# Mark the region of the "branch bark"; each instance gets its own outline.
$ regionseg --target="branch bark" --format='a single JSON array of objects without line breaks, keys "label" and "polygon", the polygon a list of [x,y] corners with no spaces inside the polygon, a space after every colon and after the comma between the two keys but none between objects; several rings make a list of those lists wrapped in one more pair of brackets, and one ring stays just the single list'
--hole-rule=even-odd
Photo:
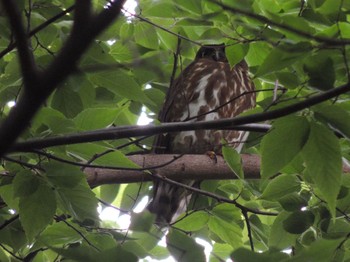
[{"label": "branch bark", "polygon": [[[171,163],[162,167],[155,169],[158,175],[165,176],[170,179],[176,180],[183,179],[205,180],[226,179],[237,179],[236,175],[233,172],[226,164],[226,163],[222,156],[217,156],[217,162],[205,155],[183,155],[183,156],[168,154],[150,154],[148,155],[137,155],[129,156],[129,159],[143,168],[152,168],[169,162]],[[93,187],[105,184],[127,183],[147,181],[152,181],[152,176],[143,171],[116,170],[95,168],[86,168],[84,171],[87,176],[88,183]],[[255,155],[242,154],[242,163],[246,179],[255,179],[260,178],[260,157]],[[180,157],[172,162],[171,162],[175,157]]]},{"label": "branch bark", "polygon": [[[76,68],[78,62],[90,45],[99,34],[110,25],[119,14],[125,1],[119,1],[111,2],[108,8],[102,10],[98,15],[90,17],[89,22],[82,26],[84,20],[81,16],[89,14],[90,3],[81,0],[77,0],[78,6],[78,14],[73,26],[74,29],[60,52],[50,65],[39,74],[32,75],[38,75],[33,83],[24,80],[24,91],[16,105],[10,112],[8,116],[2,123],[0,127],[0,156],[6,153],[20,135],[27,127],[34,116],[41,106],[49,96]],[[15,33],[17,46],[18,47],[21,66],[23,69],[28,63],[28,50],[23,48],[27,42],[27,36],[23,32],[23,25],[19,15],[15,12],[18,9],[14,1],[8,1],[2,0],[3,5],[7,7],[8,18],[11,24],[12,29]],[[77,27],[82,30],[78,32]]]},{"label": "branch bark", "polygon": [[[217,155],[217,162],[205,155],[182,155],[182,156],[171,154],[148,154],[146,155],[135,155],[127,157],[132,161],[137,164],[142,168],[150,168],[151,172],[156,172],[158,176],[173,180],[189,179],[198,180],[214,180],[237,179],[237,177],[227,165],[222,156]],[[90,186],[94,187],[106,184],[112,184],[131,183],[149,181],[153,180],[152,176],[143,170],[123,170],[94,168],[85,168],[83,172],[87,175],[87,180]],[[251,154],[241,154],[243,171],[246,179],[260,179],[260,156]],[[350,165],[344,162],[343,167],[343,173],[350,173]]]},{"label": "branch bark", "polygon": [[55,146],[98,141],[144,136],[149,136],[163,133],[196,130],[222,129],[243,130],[249,130],[247,129],[243,129],[247,124],[256,123],[279,118],[300,111],[338,96],[350,91],[350,82],[324,92],[321,92],[302,101],[277,109],[255,114],[240,116],[231,118],[207,121],[191,122],[179,122],[163,123],[157,126],[152,125],[142,126],[124,126],[106,129],[82,132],[76,134],[47,138],[45,142],[45,146],[43,146],[42,139],[34,139],[18,144],[11,149],[13,151],[21,151],[27,148],[27,150]]}]

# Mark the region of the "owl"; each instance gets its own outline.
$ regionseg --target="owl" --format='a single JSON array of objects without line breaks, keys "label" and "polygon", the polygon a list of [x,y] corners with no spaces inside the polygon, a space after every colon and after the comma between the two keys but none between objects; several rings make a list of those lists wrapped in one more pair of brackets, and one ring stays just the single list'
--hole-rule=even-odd
[{"label": "owl", "polygon": [[[254,85],[249,76],[248,67],[244,60],[233,67],[229,65],[225,52],[225,44],[218,45],[205,45],[199,49],[193,62],[187,66],[169,88],[162,108],[158,117],[161,122],[193,122],[232,118],[249,109],[254,108],[256,101],[254,90]],[[155,141],[154,152],[160,154],[204,154],[210,151],[220,155],[223,144],[234,147],[239,153],[248,135],[246,131],[219,130],[206,130],[184,131],[159,135]],[[155,181],[153,188],[153,198],[147,209],[156,215],[156,223],[160,225],[166,225],[174,221],[186,209],[192,194],[183,188],[161,181]],[[190,180],[180,180],[181,183],[192,186],[197,186],[198,182]]]}]

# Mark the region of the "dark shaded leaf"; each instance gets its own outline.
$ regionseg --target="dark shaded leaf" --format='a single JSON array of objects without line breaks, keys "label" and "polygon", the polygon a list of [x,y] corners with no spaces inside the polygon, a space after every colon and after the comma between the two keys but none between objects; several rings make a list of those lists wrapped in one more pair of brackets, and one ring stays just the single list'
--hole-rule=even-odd
[{"label": "dark shaded leaf", "polygon": [[303,150],[303,156],[305,160],[308,173],[320,191],[321,195],[327,203],[332,215],[335,216],[336,200],[340,190],[342,169],[342,162],[339,142],[336,136],[328,129],[321,124],[317,124],[312,122],[310,132],[309,138]]}]

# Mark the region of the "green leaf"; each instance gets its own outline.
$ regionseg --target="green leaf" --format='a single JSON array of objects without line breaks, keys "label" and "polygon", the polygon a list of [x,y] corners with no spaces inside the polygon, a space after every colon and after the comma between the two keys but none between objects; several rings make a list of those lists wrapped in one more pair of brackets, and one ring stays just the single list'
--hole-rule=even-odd
[{"label": "green leaf", "polygon": [[282,250],[290,247],[295,245],[295,242],[298,236],[298,235],[287,232],[284,228],[284,222],[288,217],[291,214],[282,210],[275,219],[271,227],[270,234],[268,242],[270,248],[275,248],[279,250]]},{"label": "green leaf", "polygon": [[48,226],[40,235],[38,238],[38,241],[45,244],[46,245],[50,246],[59,245],[65,245],[79,241],[82,239],[82,236],[79,234],[72,228],[68,226],[64,223],[63,222],[59,222]]},{"label": "green leaf", "polygon": [[341,239],[331,240],[324,239],[320,239],[315,242],[311,244],[309,248],[301,250],[301,252],[296,255],[289,260],[288,261],[294,262],[315,261],[335,261],[337,260],[333,260],[335,252],[339,247],[339,246],[343,240],[342,237]]},{"label": "green leaf", "polygon": [[239,247],[242,243],[242,230],[236,223],[232,222],[230,223],[218,217],[213,216],[211,217],[210,217],[208,225],[209,229],[223,241],[229,244],[233,247],[235,248]]},{"label": "green leaf", "polygon": [[118,41],[112,45],[110,50],[110,54],[119,62],[131,62],[133,58],[134,54],[132,52],[128,47],[128,46],[123,44],[122,41]]},{"label": "green leaf", "polygon": [[148,98],[141,89],[140,85],[135,81],[135,79],[123,71],[119,70],[117,71],[106,71],[95,73],[91,76],[91,81],[97,85],[105,88],[117,95],[124,98],[136,101],[143,103],[154,104],[151,99]]},{"label": "green leaf", "polygon": [[54,186],[71,188],[75,187],[78,183],[86,178],[86,177],[79,167],[67,165],[61,163],[53,162],[49,162],[51,163],[47,163],[43,166],[46,171],[46,173],[48,180],[54,184]]},{"label": "green leaf", "polygon": [[92,246],[88,246],[84,245],[84,246],[73,247],[62,249],[64,248],[56,248],[52,247],[50,248],[70,261],[83,261],[87,262],[104,261],[118,262],[119,261],[128,261],[132,262],[137,261],[137,257],[133,254],[125,250],[119,245],[115,247],[109,248],[102,251],[96,250],[96,247]]},{"label": "green leaf", "polygon": [[243,170],[241,157],[239,153],[233,148],[232,147],[224,146],[222,149],[222,153],[224,157],[225,161],[226,161],[230,168],[238,178],[242,179],[244,178],[244,174]]},{"label": "green leaf", "polygon": [[278,200],[282,197],[290,193],[296,192],[300,190],[301,187],[299,179],[294,175],[284,174],[282,174],[271,180],[263,192],[261,198],[269,200]]},{"label": "green leaf", "polygon": [[166,237],[167,247],[172,256],[178,261],[186,262],[199,261],[205,261],[204,247],[196,243],[194,239],[177,230],[171,229],[170,230]]},{"label": "green leaf", "polygon": [[234,261],[237,262],[257,262],[255,261],[263,262],[280,261],[284,261],[290,257],[287,254],[277,251],[266,252],[262,253],[256,253],[250,250],[243,248],[239,248],[233,252],[231,256]]},{"label": "green leaf", "polygon": [[282,196],[278,199],[277,199],[279,203],[280,203],[284,210],[292,212],[300,209],[307,206],[308,204],[307,198],[306,200],[305,197],[304,197],[295,192],[288,194]]},{"label": "green leaf", "polygon": [[220,218],[229,222],[234,221],[232,220],[240,221],[241,219],[241,211],[235,206],[231,204],[227,203],[223,203],[218,205],[217,205],[212,209],[212,213],[216,216]]},{"label": "green leaf", "polygon": [[72,120],[68,119],[59,111],[52,108],[46,107],[40,110],[33,121],[32,126],[34,130],[39,128],[43,124],[47,126],[53,133],[70,133],[76,130],[74,123]]},{"label": "green leaf", "polygon": [[283,226],[286,231],[292,234],[300,234],[307,230],[314,222],[315,217],[313,213],[310,211],[295,211],[286,218],[283,222]]},{"label": "green leaf", "polygon": [[157,49],[159,44],[158,42],[158,38],[155,27],[154,26],[144,22],[140,22],[135,25],[134,30],[134,35],[136,43],[147,48],[152,49]]},{"label": "green leaf", "polygon": [[274,48],[265,59],[256,72],[256,76],[262,76],[269,73],[280,70],[293,64],[294,62],[299,61],[304,58],[307,53],[312,49],[309,43],[299,43],[299,44],[291,46],[284,45],[279,48]]},{"label": "green leaf", "polygon": [[151,212],[144,211],[146,212],[136,213],[132,213],[131,216],[131,220],[130,229],[134,231],[141,231],[148,232],[151,228],[154,222],[155,218],[154,214],[149,213]]},{"label": "green leaf", "polygon": [[[100,157],[93,161],[94,164],[119,167],[139,168],[139,166],[130,160],[122,152],[115,150],[111,152]],[[90,160],[94,155],[104,152],[110,148],[91,143],[90,143],[88,144],[84,144],[84,148],[80,145],[71,145],[67,146],[67,152],[71,153],[72,155],[76,155],[86,160]]]},{"label": "green leaf", "polygon": [[[18,189],[15,190],[13,183],[5,183],[0,185],[0,196],[1,198],[8,206],[9,207],[15,210],[18,210],[18,207],[19,199],[15,197],[16,193],[17,192],[15,191],[19,192]],[[2,178],[1,182],[5,182],[3,181],[6,179]],[[30,186],[29,188],[31,188]],[[12,178],[11,179],[12,181]]]},{"label": "green leaf", "polygon": [[175,2],[182,8],[195,14],[200,14],[202,13],[201,2],[196,1],[180,0],[176,0]]},{"label": "green leaf", "polygon": [[329,105],[318,108],[316,108],[315,113],[315,117],[321,120],[325,121],[342,134],[347,138],[350,139],[350,121],[343,121],[346,119],[350,119],[350,113],[347,111],[336,105]]},{"label": "green leaf", "polygon": [[243,60],[249,49],[249,46],[244,44],[234,44],[236,45],[231,45],[225,48],[225,52],[229,62],[230,66],[232,67],[238,63]]},{"label": "green leaf", "polygon": [[120,151],[116,150],[113,151],[113,152],[106,154],[96,159],[93,163],[103,165],[112,165],[117,167],[132,168],[141,168],[141,167],[132,161],[125,155]]},{"label": "green leaf", "polygon": [[56,200],[55,195],[52,189],[42,182],[40,182],[35,192],[19,198],[19,210],[20,220],[27,237],[29,241],[30,241],[42,231],[48,224],[52,222],[56,209]]},{"label": "green leaf", "polygon": [[73,217],[79,221],[84,221],[90,224],[90,225],[94,223],[99,220],[97,212],[97,207],[98,201],[85,180],[81,180],[79,184],[72,188],[59,188],[55,191],[57,191],[58,198],[63,209],[69,212]]},{"label": "green leaf", "polygon": [[90,130],[104,128],[109,126],[113,123],[116,118],[118,113],[118,109],[116,108],[88,108],[79,113],[74,119],[77,128],[84,130]]},{"label": "green leaf", "polygon": [[265,42],[252,42],[254,43],[250,43],[248,52],[246,58],[247,63],[252,67],[253,66],[260,66],[264,60],[265,60],[271,49]]},{"label": "green leaf", "polygon": [[51,104],[53,108],[59,111],[65,115],[66,117],[71,118],[77,115],[77,114],[83,110],[83,104],[80,97],[77,93],[72,90],[71,90],[69,86],[64,86],[66,87],[61,87],[57,89],[53,96],[53,98]]},{"label": "green leaf", "polygon": [[121,185],[119,184],[112,184],[110,185],[101,185],[99,188],[99,198],[109,203],[112,203],[115,199],[118,194],[119,190]]},{"label": "green leaf", "polygon": [[209,215],[207,212],[203,211],[198,211],[188,215],[176,222],[175,227],[183,230],[188,232],[193,231],[197,231],[203,228],[207,224],[209,219]]},{"label": "green leaf", "polygon": [[309,138],[303,150],[303,156],[306,164],[307,172],[311,177],[314,182],[319,189],[322,197],[327,203],[332,215],[335,216],[336,200],[339,193],[341,184],[342,164],[341,154],[339,142],[336,136],[328,129],[322,125],[312,122],[310,132]]},{"label": "green leaf", "polygon": [[313,56],[304,63],[304,70],[310,78],[308,82],[310,86],[316,88],[320,90],[327,90],[333,88],[335,80],[335,73],[333,64],[333,60],[325,54],[320,54]]},{"label": "green leaf", "polygon": [[37,191],[40,185],[40,180],[29,170],[23,170],[17,174],[14,179],[13,182],[14,197],[25,197],[34,193]]},{"label": "green leaf", "polygon": [[272,126],[272,130],[262,139],[261,145],[262,163],[261,167],[262,171],[262,177],[266,179],[276,174],[284,167],[293,160],[296,155],[301,151],[307,139],[309,131],[309,125],[307,120],[303,117],[289,116],[275,121]]}]

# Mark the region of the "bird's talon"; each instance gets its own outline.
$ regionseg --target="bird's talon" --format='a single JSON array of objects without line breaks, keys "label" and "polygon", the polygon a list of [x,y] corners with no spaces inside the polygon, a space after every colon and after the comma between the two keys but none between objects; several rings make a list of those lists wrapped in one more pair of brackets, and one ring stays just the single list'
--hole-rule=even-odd
[{"label": "bird's talon", "polygon": [[207,150],[206,155],[208,155],[210,159],[214,160],[215,164],[218,162],[216,153],[213,151],[208,151]]}]

